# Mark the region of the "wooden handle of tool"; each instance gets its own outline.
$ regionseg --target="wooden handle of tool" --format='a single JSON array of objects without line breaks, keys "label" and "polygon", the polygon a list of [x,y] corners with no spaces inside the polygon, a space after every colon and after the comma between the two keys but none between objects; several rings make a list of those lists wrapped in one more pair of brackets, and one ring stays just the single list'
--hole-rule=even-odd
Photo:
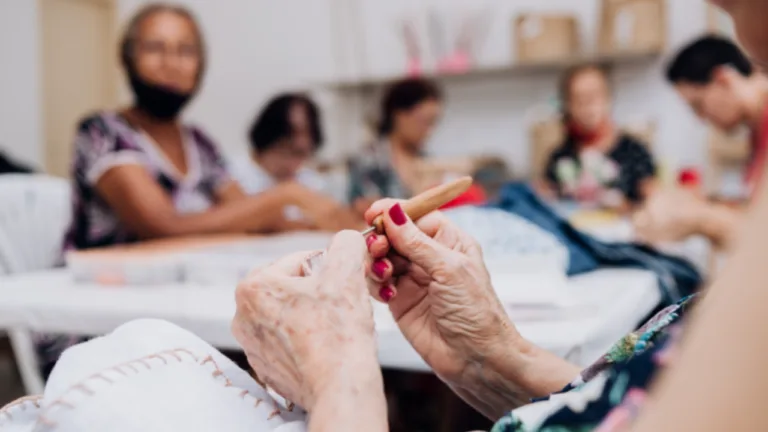
[{"label": "wooden handle of tool", "polygon": [[[428,190],[404,202],[402,205],[404,212],[414,221],[439,208],[466,192],[473,182],[471,177],[467,176],[450,182]],[[384,234],[383,216],[379,216],[373,220],[372,224],[375,228],[375,232],[379,234]]]}]

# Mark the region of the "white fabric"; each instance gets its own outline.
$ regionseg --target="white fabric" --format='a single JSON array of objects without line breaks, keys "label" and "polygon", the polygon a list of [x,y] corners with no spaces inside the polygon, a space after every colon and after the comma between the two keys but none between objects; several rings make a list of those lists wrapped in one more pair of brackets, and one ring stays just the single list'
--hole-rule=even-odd
[{"label": "white fabric", "polygon": [[519,408],[514,411],[515,416],[531,430],[538,430],[543,422],[562,409],[566,406],[576,412],[583,412],[588,404],[597,400],[601,397],[607,377],[605,374],[600,374],[588,382],[578,391],[572,391],[552,396],[549,400],[533,403]]},{"label": "white fabric", "polygon": [[512,213],[500,209],[465,206],[445,211],[444,214],[466,232],[478,241],[483,250],[486,261],[490,264],[500,263],[506,268],[528,272],[532,271],[532,265],[539,264],[539,268],[548,271],[559,271],[564,275],[569,263],[568,249],[560,243],[555,236],[530,222]]},{"label": "white fabric", "polygon": [[144,166],[145,160],[147,156],[139,151],[135,150],[122,150],[118,152],[105,154],[97,160],[94,163],[86,173],[86,178],[89,184],[95,185],[104,174],[113,168],[121,166],[134,165]]},{"label": "white fabric", "polygon": [[13,175],[8,174],[0,176],[0,273],[16,273],[34,271],[52,267],[60,258],[65,233],[71,218],[71,191],[69,183],[62,179],[40,175],[29,175],[25,174]]},{"label": "white fabric", "polygon": [[[211,286],[174,284],[154,286],[150,288],[112,287],[76,283],[64,269],[0,279],[0,328],[20,326],[37,331],[98,335],[106,333],[129,321],[142,318],[155,318],[167,320],[183,327],[216,347],[237,349],[238,345],[230,332],[231,320],[235,313],[234,284]],[[534,343],[574,362],[586,366],[603,354],[613,343],[635,328],[658,304],[660,296],[653,273],[639,270],[607,269],[568,279],[566,287],[573,294],[565,305],[549,310],[547,316],[524,320],[521,311],[514,307],[507,308],[521,333]],[[382,366],[400,369],[427,371],[427,367],[403,337],[385,305],[375,303],[374,309],[379,346],[379,359]]]},{"label": "white fabric", "polygon": [[[284,400],[276,401],[246,373],[212,347],[191,333],[166,322],[155,320],[140,320],[123,325],[110,334],[71,348],[66,351],[55,368],[46,387],[43,398],[34,400],[27,413],[17,417],[16,412],[0,412],[0,432],[35,431],[79,432],[96,431],[124,432],[207,431],[257,432],[266,431],[304,431],[305,413],[296,407],[288,408]],[[13,410],[19,404],[12,404],[9,409]]]},{"label": "white fabric", "polygon": [[538,305],[541,313],[541,307],[558,308],[568,303],[571,293],[567,285],[566,272],[569,260],[568,250],[550,233],[516,215],[499,209],[466,206],[445,211],[444,214],[463,230],[476,239],[482,248],[485,261],[491,275],[492,283],[504,304],[509,306]]}]

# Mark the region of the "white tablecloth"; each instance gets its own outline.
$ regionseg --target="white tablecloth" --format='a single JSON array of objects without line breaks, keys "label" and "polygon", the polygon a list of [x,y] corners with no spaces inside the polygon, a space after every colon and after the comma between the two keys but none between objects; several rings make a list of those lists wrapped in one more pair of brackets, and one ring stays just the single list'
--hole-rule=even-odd
[{"label": "white tablecloth", "polygon": [[[191,331],[210,343],[221,348],[239,348],[230,331],[230,322],[235,310],[234,286],[192,286],[178,285],[143,287],[108,287],[75,283],[66,269],[43,272],[0,279],[0,328],[23,327],[34,331],[94,335],[103,334],[132,319],[152,317],[171,321]],[[658,304],[660,297],[654,276],[646,271],[609,269],[571,278],[566,286],[573,294],[565,314],[540,322],[525,321],[516,323],[522,335],[540,346],[581,365],[589,364],[607,350],[611,344],[636,327]],[[376,304],[375,316],[379,342],[379,359],[383,367],[413,370],[427,370],[426,366],[405,340],[384,305]]]}]

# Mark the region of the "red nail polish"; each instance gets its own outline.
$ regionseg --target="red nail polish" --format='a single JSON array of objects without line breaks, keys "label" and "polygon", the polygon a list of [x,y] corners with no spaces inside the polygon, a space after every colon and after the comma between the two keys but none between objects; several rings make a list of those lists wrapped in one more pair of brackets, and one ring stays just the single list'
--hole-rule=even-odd
[{"label": "red nail polish", "polygon": [[398,203],[389,209],[389,215],[392,220],[396,225],[401,226],[407,222],[407,218],[400,204]]},{"label": "red nail polish", "polygon": [[388,267],[388,264],[384,261],[380,259],[377,259],[372,265],[372,270],[374,274],[380,278],[384,278],[384,274]]},{"label": "red nail polish", "polygon": [[366,238],[366,242],[367,248],[371,249],[370,248],[373,243],[374,243],[377,238],[377,235],[375,234],[371,234]]},{"label": "red nail polish", "polygon": [[395,292],[393,288],[387,285],[384,285],[380,290],[379,294],[381,298],[384,302],[388,302],[395,296]]}]

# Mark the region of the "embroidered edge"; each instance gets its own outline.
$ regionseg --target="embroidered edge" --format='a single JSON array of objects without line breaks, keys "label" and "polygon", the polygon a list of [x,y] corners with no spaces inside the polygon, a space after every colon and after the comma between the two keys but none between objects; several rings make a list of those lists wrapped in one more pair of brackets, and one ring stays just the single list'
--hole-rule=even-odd
[{"label": "embroidered edge", "polygon": [[[88,384],[97,380],[110,384],[114,384],[122,378],[128,377],[131,373],[136,374],[152,369],[162,363],[163,367],[171,362],[183,363],[190,360],[198,365],[209,368],[212,378],[224,386],[238,391],[238,396],[246,402],[250,402],[253,408],[257,408],[269,400],[254,396],[247,390],[234,386],[218,365],[213,357],[209,355],[201,359],[187,349],[180,348],[155,353],[119,364],[92,375],[75,384],[68,389],[58,398],[45,405],[38,417],[37,423],[50,428],[55,428],[58,424],[51,419],[60,410],[75,410],[77,405],[70,400],[76,394],[91,396],[95,396],[95,391],[90,388]],[[44,396],[35,396],[36,397],[23,398],[11,405],[5,407],[0,413],[10,417],[6,410],[24,403],[33,402],[39,409]],[[268,421],[273,419],[282,413],[280,404],[272,399],[273,408],[267,416]],[[294,406],[289,406],[285,411],[292,412]],[[259,383],[267,395],[269,390]]]}]

